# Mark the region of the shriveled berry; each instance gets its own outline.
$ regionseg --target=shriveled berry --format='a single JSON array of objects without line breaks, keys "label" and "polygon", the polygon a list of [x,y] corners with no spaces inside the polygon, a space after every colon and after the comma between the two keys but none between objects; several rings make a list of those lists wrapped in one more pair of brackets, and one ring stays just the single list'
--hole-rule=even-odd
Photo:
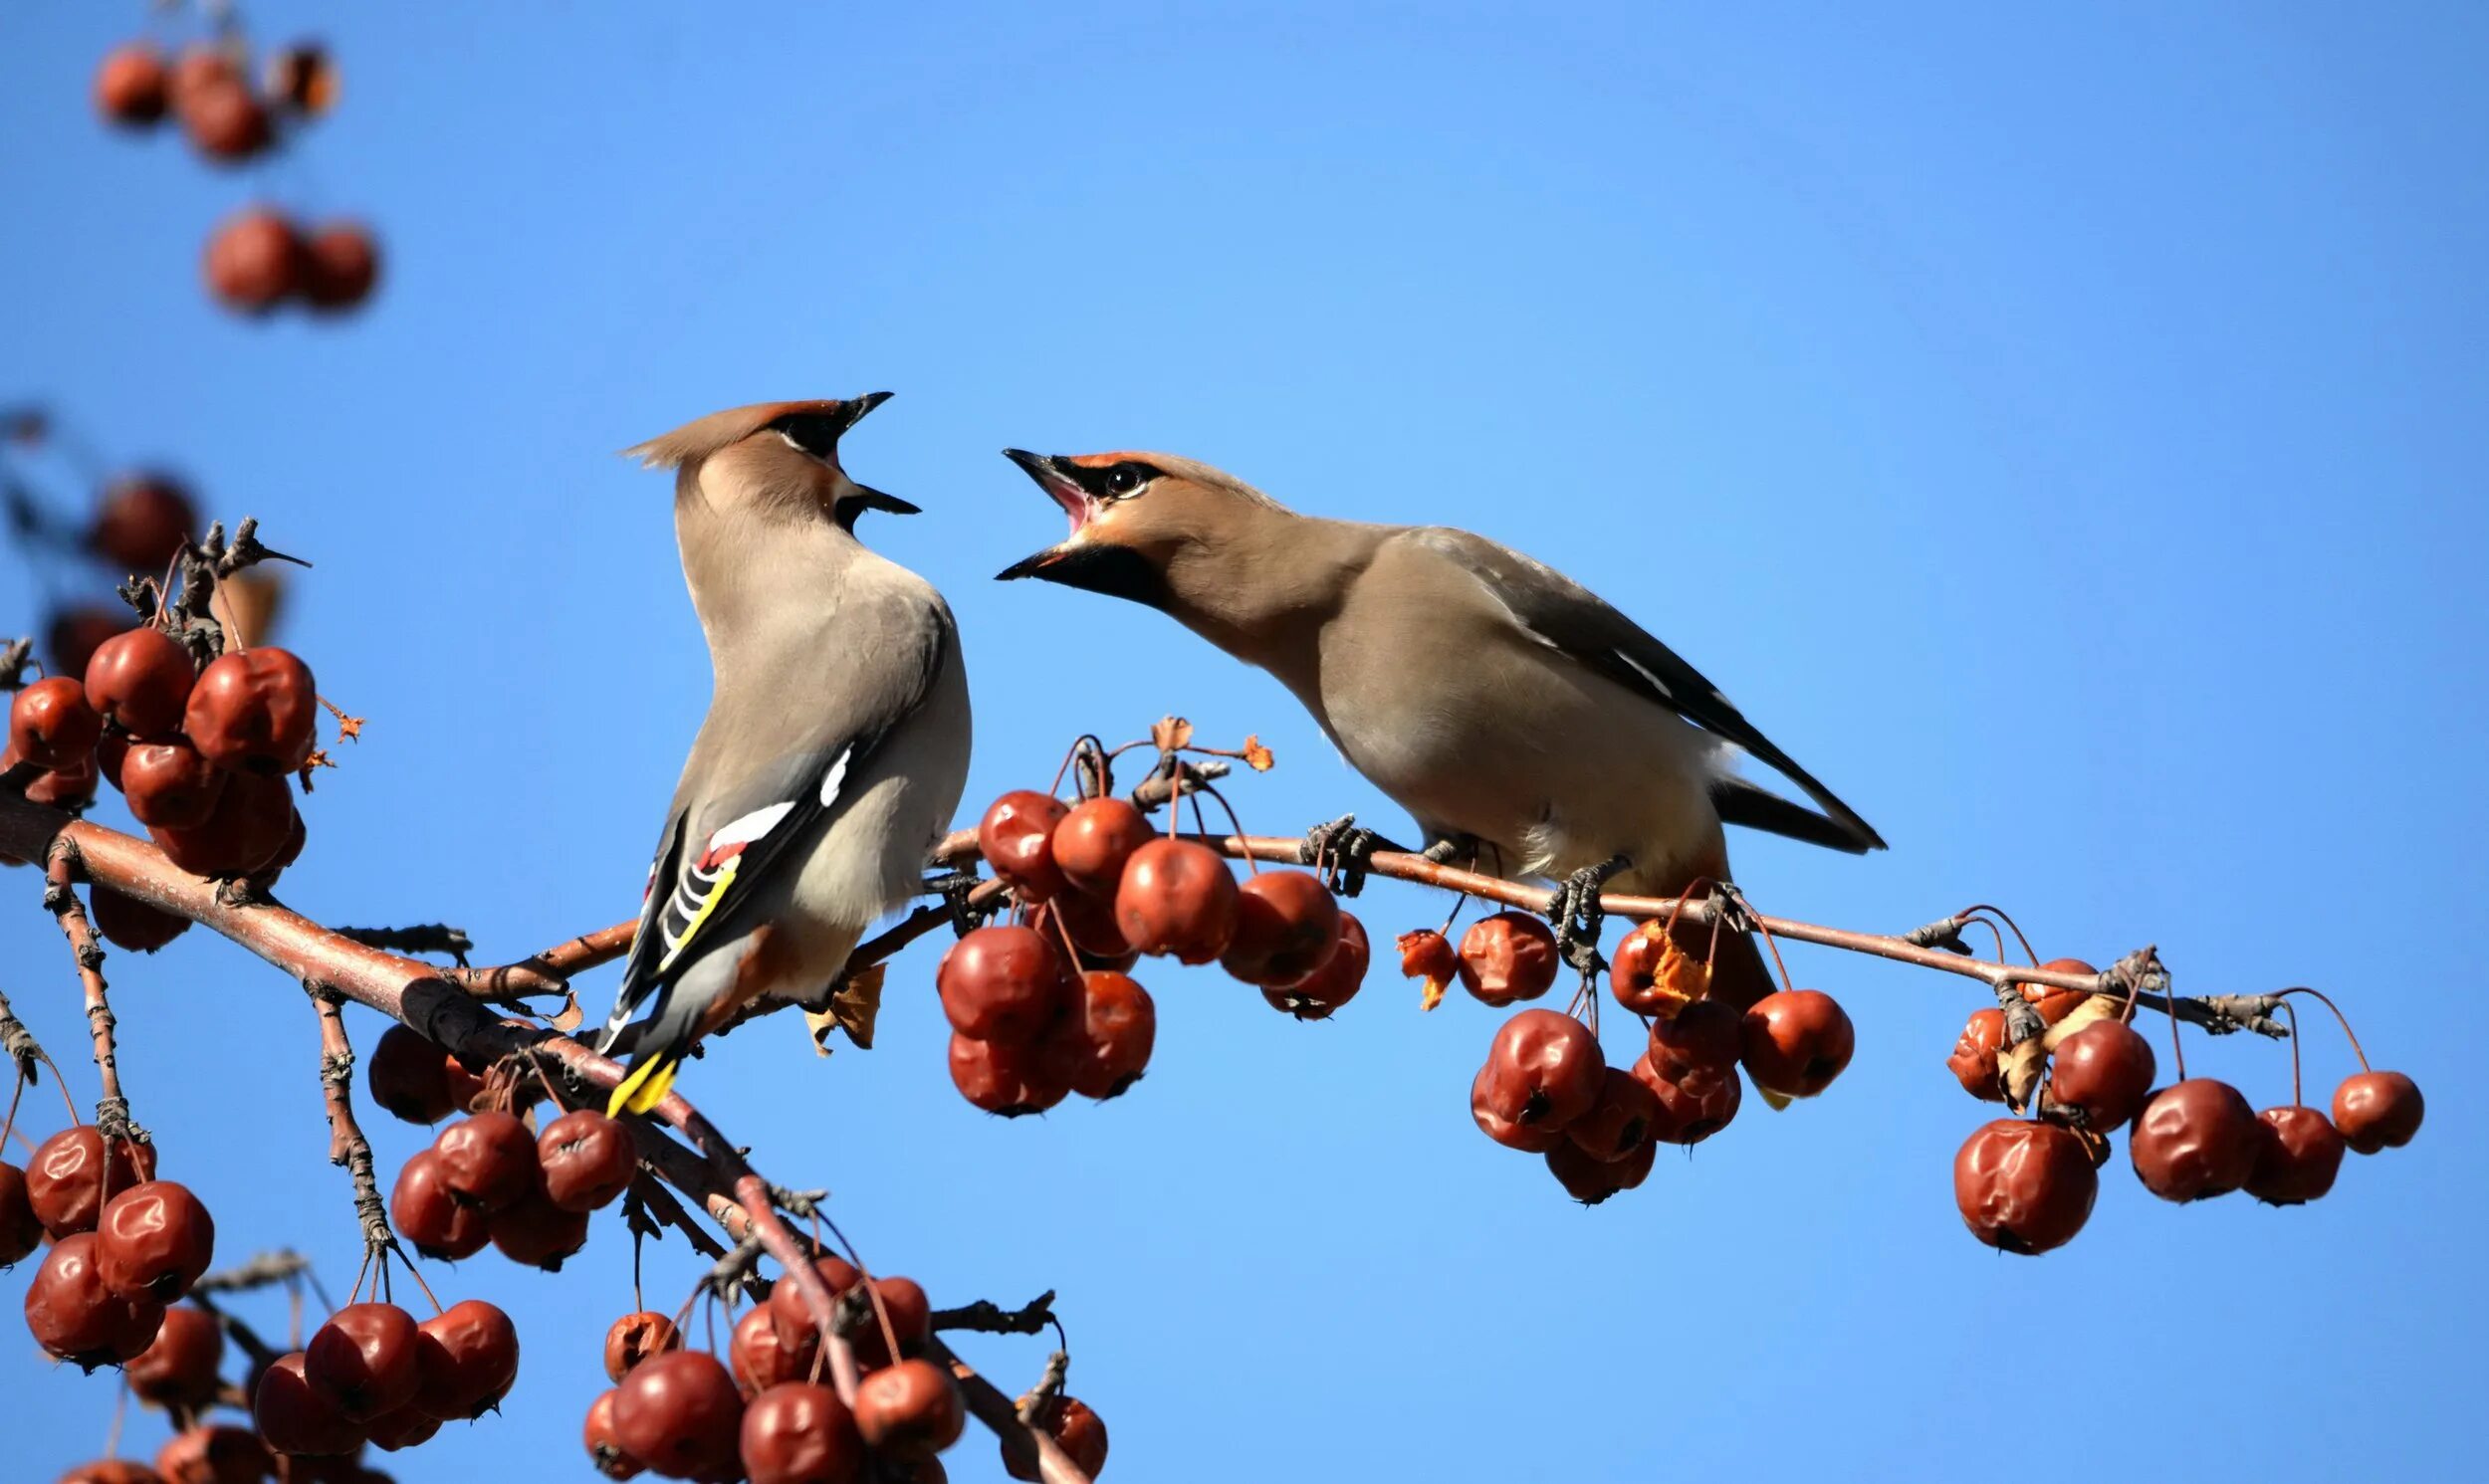
[{"label": "shriveled berry", "polygon": [[1302,1020],[1325,1019],[1355,996],[1370,966],[1371,948],[1367,933],[1355,915],[1344,910],[1339,913],[1334,948],[1319,967],[1303,978],[1282,987],[1263,989],[1264,1001]]},{"label": "shriveled berry", "polygon": [[229,777],[181,740],[135,743],[126,750],[117,776],[131,812],[142,824],[169,829],[194,829],[207,823]]},{"label": "shriveled berry", "polygon": [[58,1237],[28,1286],[23,1303],[28,1331],[47,1353],[91,1371],[100,1366],[123,1364],[144,1353],[157,1336],[165,1310],[153,1301],[127,1298],[109,1288],[97,1264],[97,1238],[93,1232],[75,1232]]},{"label": "shriveled berry", "polygon": [[1624,1007],[1636,1013],[1668,1018],[1701,998],[1708,988],[1709,970],[1698,950],[1692,950],[1659,918],[1642,923],[1620,942],[1611,959],[1610,986],[1612,995]]},{"label": "shriveled berry", "polygon": [[1660,1111],[1651,1131],[1656,1142],[1692,1146],[1711,1137],[1733,1121],[1742,1101],[1742,1085],[1734,1065],[1718,1071],[1675,1062],[1677,1076],[1664,1075],[1654,1064],[1648,1051],[1630,1068],[1630,1074],[1652,1091]]},{"label": "shriveled berry", "polygon": [[81,682],[65,676],[55,676],[30,683],[17,692],[10,708],[8,745],[19,759],[49,769],[72,769],[92,762],[104,721],[88,702]]},{"label": "shriveled berry", "polygon": [[1065,889],[1065,879],[1053,856],[1053,834],[1068,809],[1052,794],[1024,789],[1004,793],[988,809],[978,825],[979,850],[996,875],[1027,903],[1045,902]]},{"label": "shriveled berry", "polygon": [[668,1317],[649,1311],[639,1311],[620,1317],[608,1330],[603,1351],[605,1371],[609,1378],[618,1383],[637,1365],[651,1356],[677,1350],[682,1347],[682,1338],[678,1329]]},{"label": "shriveled berry", "polygon": [[901,1357],[915,1354],[931,1336],[931,1306],[925,1290],[914,1280],[903,1275],[870,1279],[872,1293],[878,1301],[873,1320],[849,1340],[858,1365],[869,1370],[888,1365],[893,1360],[880,1324],[885,1317],[899,1344]]},{"label": "shriveled berry", "polygon": [[2003,1010],[1990,1007],[1972,1012],[1945,1063],[1965,1092],[1983,1101],[2004,1102],[2006,1095],[1999,1058],[2006,1032]]},{"label": "shriveled berry", "polygon": [[[2026,982],[2019,987],[2024,999],[2038,1009],[2044,1023],[2053,1026],[2067,1017],[2089,997],[2091,991],[2054,988]],[[2044,970],[2096,977],[2098,971],[2092,964],[2079,958],[2061,957],[2039,965]]]},{"label": "shriveled berry", "polygon": [[1116,919],[1113,895],[1098,896],[1075,891],[1063,893],[1038,909],[1031,919],[1031,927],[1050,943],[1058,942],[1060,936],[1068,936],[1078,955],[1078,966],[1083,969],[1105,968],[1123,972],[1130,969],[1141,956],[1125,940]]},{"label": "shriveled berry", "polygon": [[1262,987],[1279,987],[1295,983],[1318,969],[1338,943],[1339,907],[1318,878],[1304,871],[1276,870],[1252,874],[1239,887],[1236,926],[1220,963],[1232,976]]},{"label": "shriveled berry", "polygon": [[1144,954],[1169,954],[1188,964],[1201,964],[1218,957],[1228,948],[1237,920],[1238,887],[1224,860],[1206,846],[1185,840],[1152,839],[1132,852],[1116,892],[1116,922],[1129,946]]},{"label": "shriveled berry", "polygon": [[748,1399],[780,1383],[803,1379],[812,1369],[818,1345],[816,1336],[807,1334],[799,1345],[791,1347],[780,1344],[767,1306],[758,1306],[747,1312],[733,1327],[729,1350],[732,1374],[739,1388]]},{"label": "shriveled berry", "polygon": [[1610,1066],[1604,1070],[1600,1092],[1591,1110],[1565,1127],[1565,1136],[1585,1154],[1602,1161],[1622,1160],[1652,1142],[1652,1131],[1663,1118],[1654,1092],[1627,1070]]},{"label": "shriveled berry", "polygon": [[1075,1003],[1055,1024],[1039,1047],[1039,1059],[1046,1064],[1045,1080],[1063,1082],[1083,1096],[1101,1100],[1119,1096],[1144,1075],[1154,1046],[1156,1019],[1154,1004],[1145,988],[1125,974],[1098,969],[1080,976]]},{"label": "shriveled berry", "polygon": [[253,1397],[252,1417],[260,1435],[274,1451],[284,1454],[321,1456],[353,1454],[365,1441],[361,1428],[308,1383],[305,1353],[297,1351],[281,1357],[262,1374]]},{"label": "shriveled berry", "polygon": [[1637,1187],[1647,1177],[1655,1162],[1656,1146],[1647,1141],[1616,1160],[1601,1160],[1568,1141],[1549,1150],[1545,1157],[1550,1171],[1574,1198],[1586,1205],[1598,1204],[1620,1191]]},{"label": "shriveled berry", "polygon": [[537,1142],[546,1192],[553,1204],[566,1211],[587,1212],[607,1205],[627,1189],[638,1168],[637,1153],[627,1127],[596,1110],[578,1109],[566,1114],[547,1125]]},{"label": "shriveled berry", "polygon": [[283,774],[301,770],[313,749],[319,711],[315,680],[308,666],[289,651],[268,646],[225,652],[200,672],[185,706],[183,730],[201,753],[221,767],[265,774]]},{"label": "shriveled berry", "polygon": [[124,1297],[166,1303],[184,1296],[212,1262],[215,1226],[208,1208],[184,1184],[152,1179],[133,1185],[113,1198],[102,1211],[98,1228],[97,1265],[107,1285]]},{"label": "shriveled berry", "polygon": [[11,1266],[41,1246],[45,1230],[28,1197],[25,1170],[17,1166],[0,1160],[0,1268]]},{"label": "shriveled berry", "polygon": [[685,1479],[715,1476],[738,1464],[744,1401],[728,1372],[712,1355],[683,1350],[650,1359],[635,1369],[619,1386],[613,1409],[613,1432],[623,1451],[662,1475]]},{"label": "shriveled berry", "polygon": [[420,1125],[435,1124],[454,1110],[448,1056],[441,1047],[404,1024],[390,1024],[376,1043],[367,1060],[367,1089],[373,1101],[400,1121]]},{"label": "shriveled berry", "polygon": [[1139,809],[1123,798],[1105,796],[1083,801],[1066,812],[1053,830],[1052,859],[1069,886],[1091,896],[1110,898],[1116,894],[1132,854],[1155,836]]},{"label": "shriveled berry", "polygon": [[304,1352],[304,1378],[316,1393],[349,1420],[361,1422],[412,1404],[420,1387],[419,1329],[411,1314],[391,1303],[363,1302],[341,1307],[315,1333]]},{"label": "shriveled berry", "polygon": [[160,1448],[154,1460],[156,1471],[170,1484],[257,1484],[276,1476],[278,1465],[264,1442],[247,1427],[224,1425],[198,1425],[175,1435]]},{"label": "shriveled berry", "polygon": [[1015,1118],[1043,1112],[1059,1104],[1071,1089],[1057,1058],[1046,1057],[1040,1044],[979,1040],[955,1033],[950,1038],[948,1062],[953,1084],[973,1106],[1003,1117]]},{"label": "shriveled berry", "polygon": [[127,1140],[113,1140],[110,1146],[94,1126],[78,1125],[60,1131],[38,1145],[26,1167],[27,1196],[36,1215],[54,1237],[94,1230],[105,1203],[155,1174],[156,1147]]},{"label": "shriveled berry", "polygon": [[2264,1130],[2237,1089],[2213,1079],[2193,1078],[2175,1084],[2152,1096],[2136,1120],[2129,1140],[2130,1156],[2138,1176],[2152,1194],[2179,1203],[2222,1195],[2242,1187],[2252,1172]]},{"label": "shriveled berry", "polygon": [[1818,990],[1781,990],[1763,997],[1746,1011],[1743,1024],[1743,1067],[1756,1087],[1790,1098],[1818,1096],[1844,1071],[1854,1052],[1854,1027],[1836,1000]]},{"label": "shriveled berry", "polygon": [[[782,1347],[798,1348],[817,1336],[818,1330],[811,1313],[803,1301],[800,1286],[790,1277],[781,1279],[773,1289],[767,1306]],[[815,1258],[814,1268],[823,1286],[834,1300],[860,1281],[860,1275],[852,1265],[832,1254]]]},{"label": "shriveled berry", "polygon": [[492,1111],[469,1116],[444,1128],[434,1144],[444,1184],[459,1201],[489,1213],[526,1197],[540,1180],[536,1143],[521,1120],[506,1112]]},{"label": "shriveled berry", "polygon": [[454,1260],[473,1255],[491,1240],[485,1213],[456,1199],[448,1187],[436,1149],[425,1149],[407,1160],[400,1169],[390,1197],[390,1220],[400,1236],[413,1244],[420,1255],[437,1260]]},{"label": "shriveled berry", "polygon": [[294,839],[299,822],[288,781],[283,775],[235,774],[228,777],[205,824],[193,829],[149,828],[149,835],[174,864],[197,875],[223,877],[253,875],[273,865]]},{"label": "shriveled berry", "polygon": [[2301,1204],[2324,1196],[2334,1185],[2347,1149],[2344,1138],[2321,1110],[2294,1105],[2266,1109],[2257,1116],[2266,1133],[2258,1142],[2256,1159],[2244,1188],[2258,1200],[2275,1205]]},{"label": "shriveled berry", "polygon": [[852,1484],[862,1478],[867,1453],[851,1412],[829,1386],[792,1380],[762,1391],[747,1404],[740,1430],[740,1458],[751,1484]]},{"label": "shriveled berry", "polygon": [[410,1403],[370,1419],[362,1424],[369,1442],[384,1451],[393,1452],[419,1446],[437,1434],[442,1422]]},{"label": "shriveled berry", "polygon": [[900,1458],[927,1457],[955,1444],[965,1426],[965,1403],[950,1371],[923,1360],[906,1360],[869,1374],[857,1385],[854,1419],[867,1445],[877,1453],[885,1452]]},{"label": "shriveled berry", "polygon": [[988,1041],[1030,1042],[1049,1027],[1065,1007],[1070,993],[1060,952],[1030,928],[1000,925],[978,928],[953,944],[938,965],[936,983],[946,1017],[958,1035]]},{"label": "shriveled berry", "polygon": [[191,920],[150,906],[101,884],[91,886],[90,911],[97,931],[114,946],[132,953],[154,953],[191,928]]},{"label": "shriveled berry", "polygon": [[507,1314],[487,1301],[468,1299],[419,1324],[418,1359],[421,1377],[415,1404],[427,1414],[444,1421],[470,1419],[497,1405],[516,1379],[520,1357],[519,1338]]},{"label": "shriveled berry", "polygon": [[1743,1026],[1739,1012],[1716,1000],[1702,1000],[1686,1006],[1674,1017],[1655,1021],[1650,1032],[1648,1054],[1656,1073],[1665,1078],[1676,1079],[1697,1072],[1733,1075],[1742,1053]]},{"label": "shriveled berry", "polygon": [[123,1369],[131,1390],[143,1400],[162,1406],[178,1405],[200,1410],[215,1398],[220,1386],[219,1371],[224,1351],[222,1328],[214,1317],[195,1307],[184,1305],[167,1308],[154,1341]]},{"label": "shriveled berry", "polygon": [[149,625],[114,635],[96,648],[84,671],[84,693],[91,708],[102,718],[141,741],[167,740],[178,733],[196,673],[188,650],[168,633]]},{"label": "shriveled berry", "polygon": [[2098,1179],[2094,1165],[2081,1140],[2064,1128],[2043,1122],[2000,1118],[1975,1131],[1957,1153],[1952,1173],[1957,1206],[1966,1226],[1981,1242],[2012,1253],[2037,1254],[2063,1245],[2079,1232],[2088,1219],[2097,1194]]},{"label": "shriveled berry", "polygon": [[2051,1075],[2043,1110],[2051,1117],[2077,1123],[2094,1133],[2105,1134],[2124,1126],[2143,1108],[2156,1077],[2156,1059],[2148,1040],[2129,1025],[2116,1020],[2096,1020],[2058,1043],[2052,1054]]},{"label": "shriveled berry", "polygon": [[1503,1023],[1490,1045],[1473,1099],[1481,1094],[1493,1115],[1512,1124],[1559,1132],[1592,1109],[1603,1087],[1605,1066],[1597,1040],[1582,1022],[1554,1011],[1540,1009],[1521,1011]]},{"label": "shriveled berry", "polygon": [[582,1439],[592,1466],[601,1477],[624,1481],[636,1477],[647,1467],[623,1447],[613,1424],[614,1409],[619,1395],[618,1388],[608,1388],[597,1396],[590,1406],[583,1423]]},{"label": "shriveled berry", "polygon": [[2407,1145],[2420,1127],[2424,1114],[2424,1100],[2414,1081],[2404,1074],[2393,1071],[2363,1071],[2341,1083],[2333,1099],[2333,1119],[2350,1150],[2366,1155]]},{"label": "shriveled berry", "polygon": [[1517,912],[1503,912],[1473,923],[1462,939],[1458,956],[1458,975],[1471,994],[1490,1006],[1500,1007],[1543,995],[1554,982],[1559,964],[1553,934],[1542,920]]},{"label": "shriveled berry", "polygon": [[517,1263],[551,1272],[560,1272],[564,1262],[582,1248],[588,1235],[589,1211],[566,1209],[551,1201],[541,1177],[526,1195],[487,1214],[486,1221],[490,1241],[504,1256]]},{"label": "shriveled berry", "polygon": [[[1082,1472],[1094,1479],[1104,1467],[1109,1447],[1105,1423],[1085,1401],[1059,1392],[1040,1403],[1030,1425],[1047,1433]],[[1035,1449],[1017,1447],[1013,1438],[1006,1437],[1002,1443],[1002,1457],[1007,1473],[1015,1480],[1036,1481],[1041,1478]],[[1022,1396],[1018,1404],[1024,1412],[1029,1398]]]}]

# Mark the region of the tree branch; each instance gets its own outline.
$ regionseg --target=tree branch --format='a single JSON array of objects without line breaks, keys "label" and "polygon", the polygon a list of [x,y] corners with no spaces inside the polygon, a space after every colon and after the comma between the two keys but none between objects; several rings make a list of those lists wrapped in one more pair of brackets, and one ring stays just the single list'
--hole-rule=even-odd
[{"label": "tree branch", "polygon": [[55,915],[72,949],[82,986],[102,1088],[97,1113],[98,1131],[108,1139],[134,1139],[144,1142],[144,1132],[131,1123],[117,1068],[114,1035],[116,1022],[107,996],[108,985],[100,969],[106,957],[73,885],[82,862],[75,844],[64,836],[49,841],[42,851],[45,861],[45,907]]},{"label": "tree branch", "polygon": [[322,1042],[321,1082],[332,1135],[330,1161],[349,1169],[354,1192],[354,1202],[367,1255],[378,1256],[397,1246],[377,1187],[372,1151],[353,1113],[351,1091],[355,1059],[342,1020],[339,996],[309,981],[305,986],[318,1010]]}]

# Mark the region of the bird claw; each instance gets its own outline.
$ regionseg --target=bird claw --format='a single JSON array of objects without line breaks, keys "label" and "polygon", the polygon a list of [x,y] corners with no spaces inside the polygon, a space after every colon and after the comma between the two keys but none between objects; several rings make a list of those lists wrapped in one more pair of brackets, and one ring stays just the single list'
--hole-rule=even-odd
[{"label": "bird claw", "polygon": [[1558,950],[1564,960],[1586,978],[1593,977],[1608,966],[1598,947],[1606,916],[1599,897],[1607,880],[1630,867],[1630,859],[1621,854],[1571,874],[1551,894],[1546,913],[1555,934]]},{"label": "bird claw", "polygon": [[1353,813],[1309,829],[1299,847],[1299,861],[1322,877],[1327,887],[1351,899],[1361,894],[1374,852],[1390,845],[1375,832],[1355,826]]},{"label": "bird claw", "polygon": [[926,885],[928,889],[940,895],[950,912],[955,935],[963,937],[981,926],[986,913],[970,903],[970,896],[980,884],[980,878],[972,871],[959,871],[928,879]]}]

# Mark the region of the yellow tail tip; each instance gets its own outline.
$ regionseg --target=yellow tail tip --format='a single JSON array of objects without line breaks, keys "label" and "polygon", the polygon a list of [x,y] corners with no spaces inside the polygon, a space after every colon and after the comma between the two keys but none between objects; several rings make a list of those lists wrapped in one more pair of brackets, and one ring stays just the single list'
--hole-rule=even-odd
[{"label": "yellow tail tip", "polygon": [[678,1064],[674,1059],[660,1057],[649,1061],[632,1070],[614,1090],[609,1101],[607,1117],[618,1117],[625,1113],[649,1114],[663,1101],[670,1089]]}]

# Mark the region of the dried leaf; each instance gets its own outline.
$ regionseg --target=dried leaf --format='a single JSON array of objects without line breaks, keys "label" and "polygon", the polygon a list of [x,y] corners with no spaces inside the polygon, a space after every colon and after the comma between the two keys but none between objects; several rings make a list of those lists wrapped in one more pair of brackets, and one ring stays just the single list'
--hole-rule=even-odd
[{"label": "dried leaf", "polygon": [[2064,1040],[2085,1027],[2098,1021],[2115,1017],[2123,1007],[2123,999],[2114,995],[2092,994],[2087,997],[2055,1025],[2048,1028],[2041,1039],[2048,1051],[2053,1052]]},{"label": "dried leaf", "polygon": [[871,1050],[884,984],[886,963],[875,963],[849,974],[834,992],[828,1010],[821,1012],[805,1011],[804,1018],[817,1052],[824,1057],[830,1054],[829,1035],[833,1028],[844,1032],[848,1040],[860,1049]]},{"label": "dried leaf", "polygon": [[1783,1111],[1796,1100],[1768,1089],[1757,1086],[1754,1090],[1773,1112]]},{"label": "dried leaf", "polygon": [[1436,1009],[1444,999],[1448,986],[1448,980],[1430,975],[1424,979],[1421,1010],[1430,1012]]},{"label": "dried leaf", "polygon": [[566,1034],[575,1031],[582,1022],[583,1014],[575,990],[566,990],[565,1007],[549,1021],[553,1028]]},{"label": "dried leaf", "polygon": [[1192,724],[1186,719],[1171,716],[1163,719],[1151,728],[1152,742],[1161,753],[1171,752],[1190,746],[1193,736]]},{"label": "dried leaf", "polygon": [[2026,1112],[2047,1063],[2046,1037],[2042,1036],[2004,1047],[1999,1054],[1999,1071],[2008,1106],[2016,1113]]},{"label": "dried leaf", "polygon": [[1266,772],[1274,766],[1275,759],[1270,749],[1258,742],[1257,736],[1247,736],[1242,748],[1243,758],[1251,769],[1258,772]]}]

